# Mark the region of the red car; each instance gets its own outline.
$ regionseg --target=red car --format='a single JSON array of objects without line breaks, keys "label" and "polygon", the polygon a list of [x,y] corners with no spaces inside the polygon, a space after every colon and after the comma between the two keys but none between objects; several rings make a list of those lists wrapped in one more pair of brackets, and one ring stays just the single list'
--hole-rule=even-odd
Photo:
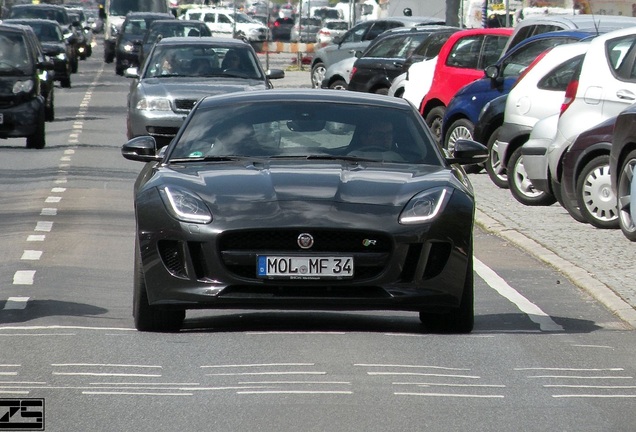
[{"label": "red car", "polygon": [[442,47],[439,53],[432,83],[428,92],[424,97],[420,105],[420,112],[433,133],[440,140],[442,119],[446,107],[456,92],[465,85],[484,77],[484,69],[498,60],[513,30],[512,28],[464,29],[453,34]]}]

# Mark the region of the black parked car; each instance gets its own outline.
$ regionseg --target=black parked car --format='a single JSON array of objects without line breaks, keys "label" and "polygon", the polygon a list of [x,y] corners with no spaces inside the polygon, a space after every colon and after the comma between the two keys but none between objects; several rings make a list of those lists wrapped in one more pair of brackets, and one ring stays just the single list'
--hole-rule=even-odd
[{"label": "black parked car", "polygon": [[23,24],[32,28],[42,47],[44,54],[50,57],[54,65],[54,79],[60,82],[61,87],[66,88],[71,88],[72,59],[74,55],[72,52],[72,47],[64,37],[62,28],[57,21],[37,19],[7,19],[3,23]]},{"label": "black parked car", "polygon": [[[21,137],[26,137],[26,147],[40,149],[45,147],[46,99],[44,94],[47,84],[41,77],[49,74],[53,68],[53,63],[47,59],[37,47],[37,40],[31,28],[23,25],[0,24],[0,138]],[[52,91],[48,94],[52,97]]]},{"label": "black parked car", "polygon": [[270,31],[272,40],[276,40],[289,41],[291,36],[291,31],[295,23],[294,18],[278,18],[270,25]]},{"label": "black parked car", "polygon": [[71,68],[73,73],[76,73],[78,69],[78,62],[79,58],[77,54],[79,51],[78,45],[79,41],[73,26],[80,23],[72,21],[70,16],[66,8],[60,5],[46,4],[20,4],[11,6],[8,18],[25,18],[50,19],[58,22],[62,27],[65,37],[72,47],[73,58],[71,60]]},{"label": "black parked car", "polygon": [[[348,86],[348,90],[382,94],[387,95],[393,79],[406,71],[404,67],[409,57],[433,35],[439,35],[436,39],[447,40],[450,35],[459,29],[454,27],[435,25],[419,26],[410,28],[402,27],[386,31],[372,42],[363,53],[359,54],[354,64]],[[443,44],[437,44],[441,50]]]},{"label": "black parked car", "polygon": [[153,21],[157,20],[176,19],[171,13],[141,12],[129,12],[126,16],[121,28],[121,32],[118,34],[115,46],[115,72],[119,75],[123,75],[124,70],[130,67],[135,67],[139,66],[139,55],[145,35],[150,26]]}]

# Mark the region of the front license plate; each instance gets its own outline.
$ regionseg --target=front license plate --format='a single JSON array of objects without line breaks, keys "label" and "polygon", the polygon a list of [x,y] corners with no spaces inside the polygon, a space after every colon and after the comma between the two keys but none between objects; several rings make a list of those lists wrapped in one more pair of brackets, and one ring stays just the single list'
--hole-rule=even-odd
[{"label": "front license plate", "polygon": [[354,273],[353,257],[304,257],[282,256],[258,256],[257,261],[257,276],[263,278],[311,279],[332,278],[352,278]]}]

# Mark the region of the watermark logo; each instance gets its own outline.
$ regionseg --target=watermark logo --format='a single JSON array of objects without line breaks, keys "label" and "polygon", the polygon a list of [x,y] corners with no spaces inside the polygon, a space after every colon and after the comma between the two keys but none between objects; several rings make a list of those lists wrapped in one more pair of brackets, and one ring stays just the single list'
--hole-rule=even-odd
[{"label": "watermark logo", "polygon": [[25,431],[45,431],[44,414],[44,399],[33,398],[23,399],[10,399],[0,398],[0,431],[16,430]]}]

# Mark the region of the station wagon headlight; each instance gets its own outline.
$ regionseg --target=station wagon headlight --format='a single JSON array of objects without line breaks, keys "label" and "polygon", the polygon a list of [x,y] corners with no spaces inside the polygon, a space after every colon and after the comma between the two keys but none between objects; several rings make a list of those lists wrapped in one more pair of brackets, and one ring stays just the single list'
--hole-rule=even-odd
[{"label": "station wagon headlight", "polygon": [[399,217],[399,223],[404,224],[413,224],[429,222],[442,212],[449,200],[452,194],[452,189],[447,187],[440,187],[421,192],[413,197],[404,208]]},{"label": "station wagon headlight", "polygon": [[67,56],[66,58],[66,53],[60,53],[55,56],[55,58],[56,58],[60,60],[66,60]]},{"label": "station wagon headlight", "polygon": [[143,98],[137,102],[136,107],[137,110],[148,111],[171,111],[170,100],[165,98]]},{"label": "station wagon headlight", "polygon": [[167,209],[172,216],[181,221],[188,222],[205,224],[212,221],[212,216],[210,211],[202,199],[196,194],[175,186],[164,186],[160,191],[161,196]]},{"label": "station wagon headlight", "polygon": [[18,94],[22,92],[23,92],[27,93],[32,91],[34,87],[34,83],[33,80],[24,80],[22,81],[16,81],[13,86],[12,90],[14,94]]}]

